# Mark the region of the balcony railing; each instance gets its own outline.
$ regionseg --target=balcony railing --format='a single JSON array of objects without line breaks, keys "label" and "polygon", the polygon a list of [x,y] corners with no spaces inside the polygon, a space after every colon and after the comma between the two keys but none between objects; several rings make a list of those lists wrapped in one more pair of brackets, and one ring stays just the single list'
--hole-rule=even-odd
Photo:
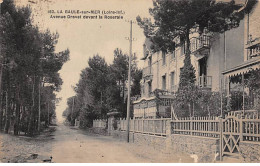
[{"label": "balcony railing", "polygon": [[203,76],[199,76],[198,82],[198,86],[202,88],[212,88],[212,76],[208,76],[202,75]]},{"label": "balcony railing", "polygon": [[152,71],[152,67],[150,66],[149,66],[143,69],[143,77],[152,76],[153,75]]},{"label": "balcony railing", "polygon": [[200,37],[196,38],[192,38],[191,41],[191,52],[194,53],[195,53],[204,49],[209,49],[210,45],[210,43],[209,36],[207,35],[201,35]]},{"label": "balcony railing", "polygon": [[251,58],[255,57],[260,56],[260,46],[257,46],[253,48],[250,48],[250,50],[249,54],[250,58]]}]

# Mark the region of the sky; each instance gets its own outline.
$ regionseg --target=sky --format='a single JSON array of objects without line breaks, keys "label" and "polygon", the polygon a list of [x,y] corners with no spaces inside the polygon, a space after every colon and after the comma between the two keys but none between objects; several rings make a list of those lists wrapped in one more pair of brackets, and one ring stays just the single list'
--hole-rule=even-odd
[{"label": "sky", "polygon": [[[62,112],[67,108],[67,99],[75,94],[72,88],[78,81],[82,70],[87,67],[88,59],[97,53],[104,58],[108,63],[112,63],[113,59],[113,52],[115,48],[121,48],[124,53],[129,53],[129,42],[125,37],[129,37],[130,29],[129,20],[136,20],[136,16],[140,15],[142,17],[149,17],[149,8],[152,7],[152,0],[71,0],[15,0],[16,4],[19,6],[30,4],[33,10],[32,15],[33,13],[34,24],[37,24],[42,30],[48,28],[52,32],[59,32],[59,41],[56,47],[56,52],[64,50],[68,48],[70,51],[70,61],[64,64],[62,68],[59,72],[63,82],[61,91],[57,93],[57,97],[63,98],[57,106],[56,111],[58,120],[61,120]],[[106,20],[108,19],[96,19],[92,20],[88,19],[52,19],[50,13],[47,12],[54,9],[55,13],[51,15],[66,15],[64,10],[80,10],[84,11],[95,10],[121,10],[125,12],[122,19]],[[133,25],[133,36],[135,40],[133,43],[133,52],[137,55],[139,62],[138,66],[141,68],[143,63],[140,59],[142,56],[142,50],[145,37],[141,28],[135,23]],[[56,13],[62,9],[62,14]]]}]

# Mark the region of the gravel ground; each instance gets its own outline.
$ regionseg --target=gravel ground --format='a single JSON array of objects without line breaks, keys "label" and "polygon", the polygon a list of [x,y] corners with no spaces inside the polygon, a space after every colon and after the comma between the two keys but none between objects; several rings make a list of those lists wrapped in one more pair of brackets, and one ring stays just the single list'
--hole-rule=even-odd
[{"label": "gravel ground", "polygon": [[14,163],[35,162],[43,162],[44,159],[48,159],[50,156],[50,152],[52,143],[52,137],[51,135],[53,128],[49,128],[51,129],[43,132],[43,134],[37,137],[32,138],[23,136],[16,136],[0,133],[1,143],[0,161],[6,163],[11,162],[9,163]]}]

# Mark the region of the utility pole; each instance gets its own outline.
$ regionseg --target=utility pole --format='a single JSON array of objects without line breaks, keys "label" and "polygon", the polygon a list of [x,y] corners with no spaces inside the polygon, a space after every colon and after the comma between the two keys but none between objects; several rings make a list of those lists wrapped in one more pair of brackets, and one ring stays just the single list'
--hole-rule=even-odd
[{"label": "utility pole", "polygon": [[130,125],[129,127],[130,123],[130,106],[131,98],[130,100],[131,88],[131,64],[132,48],[132,23],[133,23],[131,19],[130,24],[130,36],[129,40],[130,44],[129,57],[129,64],[128,79],[128,94],[127,109],[127,126],[126,130],[127,136],[127,142],[129,142],[129,133]]},{"label": "utility pole", "polygon": [[[2,128],[2,122],[3,116],[2,118],[3,114],[3,107],[1,106],[2,104],[2,94],[3,96],[2,89],[2,79],[3,67],[2,62],[3,64],[2,48],[2,38],[0,35],[0,64],[1,62],[0,67],[0,131]],[[2,1],[0,4],[0,18],[1,16],[1,7]]]},{"label": "utility pole", "polygon": [[[74,101],[75,103],[74,99],[75,101],[75,96],[73,96],[73,101],[72,108],[71,121],[73,117],[74,107]],[[74,127],[74,124],[73,125]]]},{"label": "utility pole", "polygon": [[220,100],[221,104],[221,118],[223,118],[223,99],[222,92],[223,94],[222,87],[222,79],[221,77],[220,84],[220,93],[221,97],[220,95],[221,102]]},{"label": "utility pole", "polygon": [[49,112],[49,101],[48,103],[48,127],[50,123]]}]

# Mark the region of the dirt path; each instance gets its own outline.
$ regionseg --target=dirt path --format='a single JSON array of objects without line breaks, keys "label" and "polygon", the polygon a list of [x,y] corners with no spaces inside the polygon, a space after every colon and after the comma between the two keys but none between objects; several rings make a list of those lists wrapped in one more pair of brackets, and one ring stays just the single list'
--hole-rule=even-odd
[{"label": "dirt path", "polygon": [[59,125],[57,129],[55,138],[55,142],[52,149],[53,162],[64,163],[105,163],[110,162],[108,163],[119,162],[151,162],[143,158],[137,156],[126,149],[124,143],[112,140],[103,136],[96,136],[85,134],[78,130],[72,129],[68,127],[63,125]]},{"label": "dirt path", "polygon": [[148,147],[135,145],[131,143],[129,144],[125,142],[106,136],[93,135],[84,131],[69,127],[60,123],[55,128],[56,132],[46,132],[40,136],[35,138],[21,137],[17,137],[5,134],[0,134],[0,137],[3,143],[1,147],[2,155],[0,152],[0,161],[5,162],[43,162],[44,159],[50,159],[52,156],[52,162],[59,163],[140,163],[163,162],[186,162],[193,162],[193,160],[189,158],[181,156],[168,156]]},{"label": "dirt path", "polygon": [[50,132],[44,132],[43,135],[33,138],[22,136],[15,136],[1,133],[0,135],[2,143],[1,148],[0,157],[0,161],[4,162],[5,163],[11,162],[12,163],[35,162],[42,162],[43,159],[49,158],[52,144],[52,137],[50,136]]}]

